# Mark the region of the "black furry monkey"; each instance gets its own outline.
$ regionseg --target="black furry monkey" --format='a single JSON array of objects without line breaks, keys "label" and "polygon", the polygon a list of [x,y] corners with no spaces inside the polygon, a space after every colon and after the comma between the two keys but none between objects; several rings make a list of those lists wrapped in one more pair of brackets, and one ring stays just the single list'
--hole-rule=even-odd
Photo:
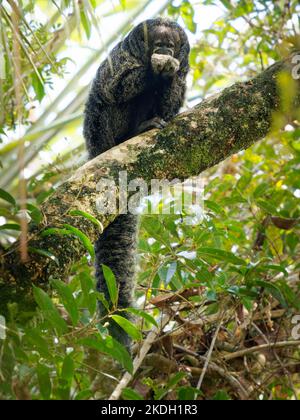
[{"label": "black furry monkey", "polygon": [[[123,41],[118,44],[99,68],[91,88],[85,111],[84,134],[90,159],[136,135],[152,128],[161,128],[178,113],[183,104],[186,88],[186,78],[189,68],[189,42],[183,29],[175,22],[160,18],[149,20],[136,26]],[[97,288],[109,300],[109,295],[103,275],[101,263],[109,266],[115,274],[119,288],[119,298],[118,305],[120,309],[132,306],[133,301],[137,224],[137,218],[134,214],[119,215],[112,224],[108,226],[95,245],[96,255],[96,270]],[[129,348],[131,340],[118,325],[110,321],[110,333],[120,342]],[[105,308],[100,304],[100,315],[105,315]]]}]

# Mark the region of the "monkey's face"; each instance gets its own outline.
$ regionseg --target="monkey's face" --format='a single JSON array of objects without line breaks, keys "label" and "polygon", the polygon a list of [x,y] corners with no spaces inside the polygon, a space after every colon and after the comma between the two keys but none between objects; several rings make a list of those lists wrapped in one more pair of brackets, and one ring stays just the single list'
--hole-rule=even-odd
[{"label": "monkey's face", "polygon": [[150,42],[150,46],[151,64],[153,72],[157,75],[160,75],[167,78],[172,77],[177,73],[180,67],[180,64],[178,59],[180,48],[180,38],[177,32],[168,27],[164,26],[159,26],[154,29],[151,35]]},{"label": "monkey's face", "polygon": [[180,40],[178,34],[172,29],[165,26],[157,26],[153,32],[151,42],[152,40],[150,47],[151,55],[155,54],[166,55],[173,57],[175,57],[179,51],[180,45]]}]

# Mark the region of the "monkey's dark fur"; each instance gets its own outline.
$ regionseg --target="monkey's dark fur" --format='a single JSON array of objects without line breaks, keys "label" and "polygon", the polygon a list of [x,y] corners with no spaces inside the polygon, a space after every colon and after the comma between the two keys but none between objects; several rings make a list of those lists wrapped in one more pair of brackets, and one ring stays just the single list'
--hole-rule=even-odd
[{"label": "monkey's dark fur", "polygon": [[[182,28],[175,22],[164,19],[158,18],[149,20],[135,27],[124,40],[113,49],[108,58],[100,66],[93,82],[85,110],[84,132],[90,160],[91,159],[137,134],[152,128],[161,128],[176,115],[183,104],[186,87],[186,78],[189,68],[189,53],[190,49],[187,37]],[[132,306],[133,302],[135,257],[136,251],[137,219],[135,215],[120,215],[104,232],[95,245],[96,255],[96,269],[97,289],[104,294],[109,302],[109,294],[103,275],[101,264],[109,266],[115,274],[119,287],[119,300],[118,305],[120,309]],[[115,324],[110,321],[110,333],[125,346],[130,347],[129,337]],[[156,53],[158,58],[162,55],[165,62],[161,65],[156,65],[153,57]],[[100,314],[104,316],[107,310],[100,304]]]}]

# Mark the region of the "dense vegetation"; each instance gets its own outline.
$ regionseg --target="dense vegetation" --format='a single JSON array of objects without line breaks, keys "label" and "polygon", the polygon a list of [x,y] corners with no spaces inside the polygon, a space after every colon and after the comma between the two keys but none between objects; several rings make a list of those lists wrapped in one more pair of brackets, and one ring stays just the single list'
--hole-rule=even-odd
[{"label": "dense vegetation", "polygon": [[[111,314],[133,338],[142,344],[147,332],[167,317],[167,326],[157,338],[133,380],[121,395],[126,399],[299,399],[300,291],[299,284],[300,262],[299,236],[300,232],[300,110],[293,108],[295,89],[283,75],[278,82],[282,97],[282,110],[273,116],[273,128],[268,137],[258,144],[200,175],[204,181],[204,214],[143,215],[139,239],[139,263],[137,297],[139,309],[128,308],[137,318],[137,325]],[[5,1],[0,4],[0,169],[0,258],[4,258],[13,242],[26,231],[26,219],[38,224],[43,216],[39,207],[63,180],[85,160],[81,131],[82,109],[93,69],[116,41],[129,30],[133,22],[157,12],[175,19],[186,27],[192,42],[191,69],[187,107],[237,81],[250,78],[299,47],[300,8],[297,1],[240,0],[164,1],[139,1],[63,0],[54,2],[41,0],[24,2]],[[68,279],[51,279],[52,295],[35,286],[33,291],[38,310],[20,311],[16,302],[9,305],[9,316],[6,320],[6,339],[0,339],[0,399],[82,399],[107,398],[116,386],[122,373],[120,366],[131,373],[133,368],[132,359],[125,349],[112,339],[97,316],[97,299],[104,299],[94,289],[92,243],[84,237],[87,255],[73,267]],[[111,36],[103,39],[102,25],[115,18],[121,25]],[[38,253],[45,258],[57,258],[41,249],[26,249],[26,241],[21,242],[21,252]],[[106,277],[112,296],[117,294],[114,275],[107,268]],[[85,62],[74,63],[77,52],[82,52]],[[212,21],[205,28],[206,12]],[[66,234],[75,234],[69,229]]]}]

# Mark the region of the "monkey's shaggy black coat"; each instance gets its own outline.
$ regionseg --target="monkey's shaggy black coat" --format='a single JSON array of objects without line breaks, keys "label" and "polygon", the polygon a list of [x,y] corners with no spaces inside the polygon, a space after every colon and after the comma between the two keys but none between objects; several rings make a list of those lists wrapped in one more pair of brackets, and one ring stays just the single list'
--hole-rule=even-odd
[{"label": "monkey's shaggy black coat", "polygon": [[[89,157],[91,159],[141,132],[160,125],[152,119],[169,121],[176,115],[183,104],[186,88],[186,78],[189,68],[189,43],[186,35],[182,28],[175,22],[164,19],[158,18],[149,20],[136,26],[123,41],[114,48],[107,59],[100,66],[92,85],[85,110],[84,131]],[[118,216],[114,222],[106,229],[95,245],[96,257],[96,269],[97,289],[104,294],[109,302],[109,294],[103,275],[101,264],[109,266],[116,276],[119,287],[119,300],[118,305],[120,309],[132,306],[133,300],[137,226],[137,218],[132,214]],[[172,38],[175,44],[174,56],[180,63],[179,71],[170,77],[164,77],[155,73],[151,64],[154,42],[158,32],[164,37]],[[120,327],[110,321],[110,332],[119,341],[126,346],[131,346],[129,338]],[[100,304],[100,314],[105,316],[105,308]]]}]

